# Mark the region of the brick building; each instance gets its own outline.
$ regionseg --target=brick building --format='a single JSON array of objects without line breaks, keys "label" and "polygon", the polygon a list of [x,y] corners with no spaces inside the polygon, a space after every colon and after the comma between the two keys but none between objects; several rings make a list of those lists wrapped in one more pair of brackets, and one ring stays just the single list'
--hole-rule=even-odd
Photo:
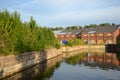
[{"label": "brick building", "polygon": [[120,26],[116,25],[111,25],[113,26],[101,26],[94,28],[81,29],[73,30],[66,30],[58,31],[54,31],[55,37],[59,39],[61,43],[62,40],[66,40],[67,41],[71,40],[75,38],[82,39],[85,43],[96,44],[116,44],[117,41],[120,40]]},{"label": "brick building", "polygon": [[120,35],[120,26],[113,25],[115,26],[102,26],[95,28],[89,28],[84,30],[81,35],[82,35],[81,38],[83,41],[84,39],[84,42],[92,44],[116,44],[118,36]]},{"label": "brick building", "polygon": [[60,43],[63,39],[64,40],[68,41],[76,38],[81,39],[81,35],[82,29],[78,29],[74,30],[68,30],[58,31],[54,31],[55,37],[59,39]]}]

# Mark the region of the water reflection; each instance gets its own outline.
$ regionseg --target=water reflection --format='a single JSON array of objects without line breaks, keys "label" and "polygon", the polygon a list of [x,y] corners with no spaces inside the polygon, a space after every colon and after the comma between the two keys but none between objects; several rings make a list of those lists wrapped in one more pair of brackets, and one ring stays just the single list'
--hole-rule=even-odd
[{"label": "water reflection", "polygon": [[15,74],[3,79],[4,80],[48,80],[54,73],[54,71],[60,67],[60,63],[62,60],[62,55],[57,57],[56,57],[49,60],[45,61],[38,65],[32,67],[28,69],[21,72]]},{"label": "water reflection", "polygon": [[[65,53],[65,55],[61,56],[59,56],[44,62],[38,65],[32,67],[26,70],[15,74],[11,76],[4,79],[2,80],[82,80],[89,80],[87,79],[96,80],[107,80],[120,79],[119,75],[120,73],[120,61],[117,54],[113,53],[78,53],[80,54]],[[64,59],[62,63],[61,64],[62,58],[64,56]],[[67,54],[67,58],[66,56]]]},{"label": "water reflection", "polygon": [[93,67],[99,67],[99,68],[107,70],[108,69],[115,69],[120,70],[120,60],[116,57],[119,56],[114,53],[82,53],[84,54],[80,54],[76,56],[72,57],[69,58],[64,61],[68,64],[76,65],[79,64],[79,65],[84,64],[86,66],[88,66],[92,68]]}]

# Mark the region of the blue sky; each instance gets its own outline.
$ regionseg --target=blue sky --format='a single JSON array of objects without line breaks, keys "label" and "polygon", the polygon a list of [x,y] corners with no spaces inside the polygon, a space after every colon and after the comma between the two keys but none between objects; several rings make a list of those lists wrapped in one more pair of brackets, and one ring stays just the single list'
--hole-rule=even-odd
[{"label": "blue sky", "polygon": [[64,27],[74,25],[83,25],[81,26],[92,24],[97,24],[104,23],[104,22],[120,24],[120,0],[0,0],[0,9],[6,9],[11,12],[18,11],[21,15],[21,19],[24,21],[29,21],[31,15],[32,16],[33,16],[35,20],[36,20],[39,25],[44,26],[51,27],[62,26]]}]

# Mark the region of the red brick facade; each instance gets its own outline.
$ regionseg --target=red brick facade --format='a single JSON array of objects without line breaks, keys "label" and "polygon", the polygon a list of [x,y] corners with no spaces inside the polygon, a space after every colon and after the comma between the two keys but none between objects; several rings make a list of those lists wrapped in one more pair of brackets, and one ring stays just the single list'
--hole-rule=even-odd
[{"label": "red brick facade", "polygon": [[81,39],[85,42],[87,43],[90,42],[92,44],[116,44],[117,40],[117,38],[120,34],[120,29],[118,29],[113,32],[107,32],[99,33],[101,32],[97,33],[88,33],[90,34],[86,33],[82,33]]},{"label": "red brick facade", "polygon": [[[93,44],[116,44],[117,40],[120,39],[119,36],[120,38],[120,28],[119,27],[117,28],[113,29],[115,30],[113,31],[107,31],[107,28],[105,32],[101,30],[103,29],[101,28],[100,27],[101,31],[100,33],[100,31],[96,32],[98,31],[93,31],[94,33],[85,32],[84,30],[78,33],[79,34],[75,34],[71,33],[73,34],[67,34],[71,32],[68,32],[64,34],[55,34],[55,37],[59,39],[60,41],[65,40],[67,40],[68,41],[76,38],[81,39],[86,43],[90,42],[88,43]],[[110,27],[110,28],[110,30],[114,30],[112,29],[111,28],[115,28],[113,27]],[[99,29],[100,28],[96,29],[99,30]],[[109,30],[109,27],[108,28]]]},{"label": "red brick facade", "polygon": [[54,36],[58,39],[59,39],[60,43],[62,40],[67,40],[68,41],[76,38],[78,36],[75,34],[59,34]]}]

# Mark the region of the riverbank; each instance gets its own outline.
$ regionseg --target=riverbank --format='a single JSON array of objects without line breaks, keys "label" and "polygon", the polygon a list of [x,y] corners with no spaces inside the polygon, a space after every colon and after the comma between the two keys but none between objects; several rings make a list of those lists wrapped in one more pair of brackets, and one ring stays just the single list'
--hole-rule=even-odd
[{"label": "riverbank", "polygon": [[81,46],[67,47],[69,46],[63,47],[62,46],[63,50],[62,48],[63,54],[65,52],[66,53],[75,52],[79,52],[77,51],[82,52],[105,52],[105,48],[106,50],[105,45],[79,45]]},{"label": "riverbank", "polygon": [[61,52],[62,49],[51,49],[47,50],[39,52],[35,51],[36,52],[30,52],[24,53],[18,56],[13,55],[5,56],[0,56],[0,78],[2,78],[8,76],[12,74],[28,68],[32,66],[40,63],[44,61],[57,56],[62,54],[62,50]]},{"label": "riverbank", "polygon": [[23,70],[24,70],[30,67],[40,63],[44,61],[57,56],[62,55],[66,53],[70,53],[72,52],[73,54],[77,54],[81,52],[105,52],[105,46],[103,45],[83,45],[81,46],[67,47],[63,47],[59,49],[51,49],[39,52],[39,51],[30,52],[24,53],[18,56],[14,55],[2,56],[0,56],[0,78],[2,78],[10,75],[20,71]]}]

